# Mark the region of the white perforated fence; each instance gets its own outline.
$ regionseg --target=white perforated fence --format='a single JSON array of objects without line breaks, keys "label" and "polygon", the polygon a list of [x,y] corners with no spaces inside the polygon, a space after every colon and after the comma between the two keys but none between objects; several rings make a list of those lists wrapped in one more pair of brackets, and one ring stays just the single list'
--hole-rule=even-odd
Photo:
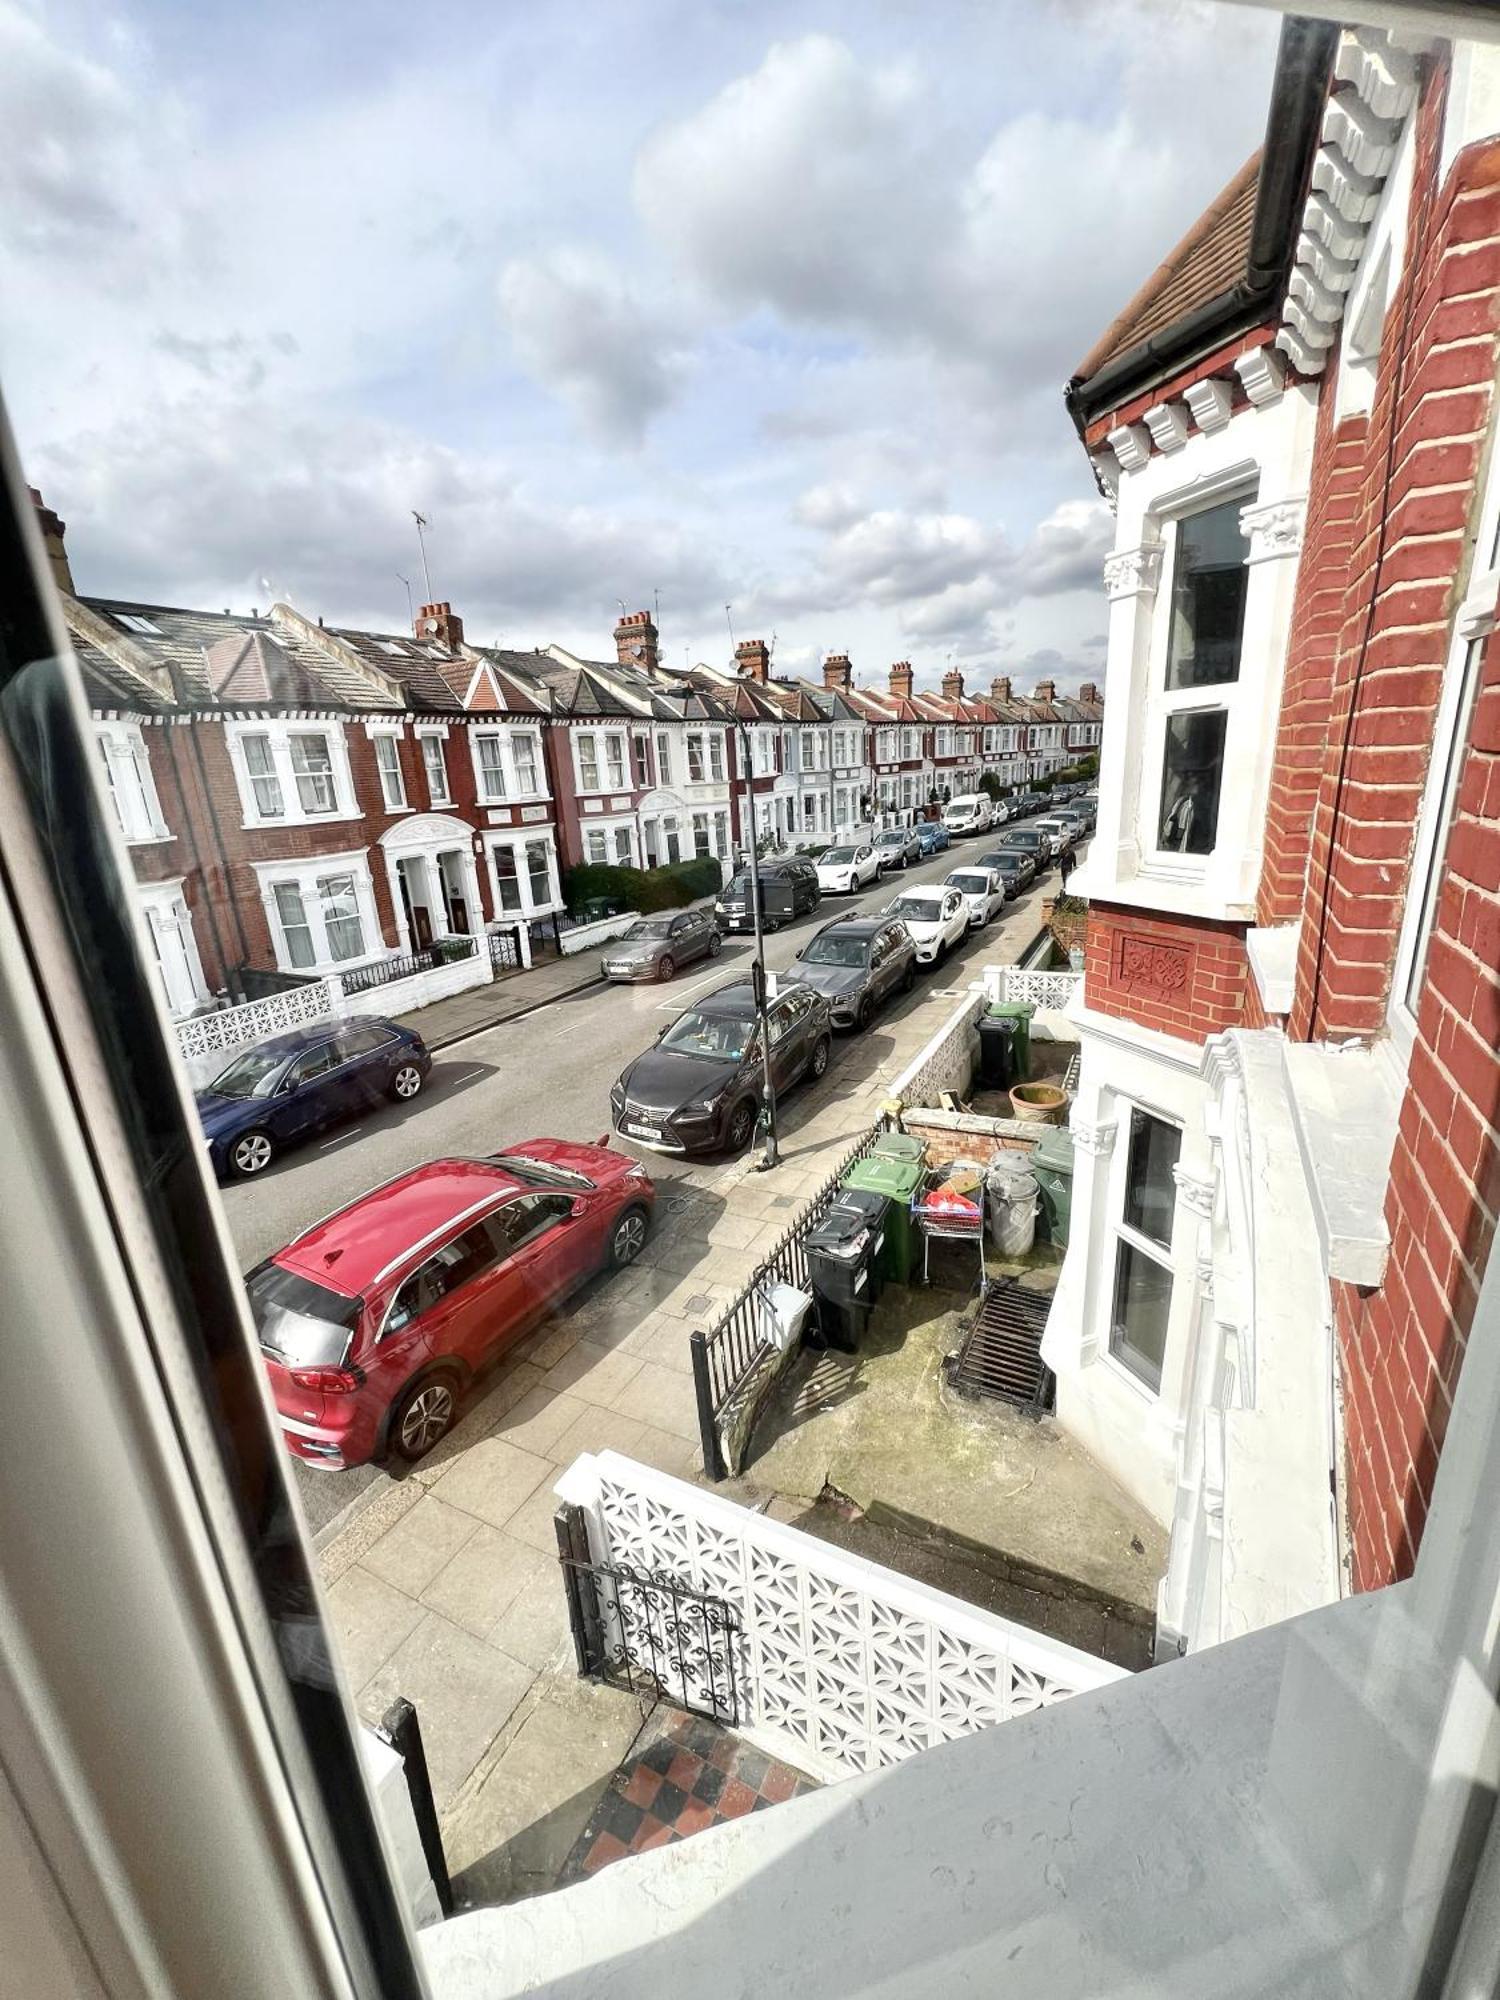
[{"label": "white perforated fence", "polygon": [[[821,1540],[616,1454],[607,1452],[577,1458],[554,1488],[559,1499],[584,1510],[592,1560],[665,1577],[731,1605],[741,1624],[739,1705],[741,1720],[767,1748],[814,1775],[841,1778],[895,1763],[923,1749],[1017,1717],[1122,1677],[1122,1669],[830,1546]],[[648,1668],[648,1654],[637,1631],[635,1666]]]},{"label": "white perforated fence", "polygon": [[1065,969],[1056,970],[1034,969],[1010,965],[986,969],[986,979],[994,981],[993,998],[999,1001],[1030,1004],[1040,1010],[1064,1011],[1082,988],[1084,973]]},{"label": "white perforated fence", "polygon": [[196,1016],[176,1023],[179,1049],[195,1083],[205,1065],[216,1073],[234,1052],[282,1032],[328,1018],[337,1008],[336,983],[319,980],[253,1001]]}]

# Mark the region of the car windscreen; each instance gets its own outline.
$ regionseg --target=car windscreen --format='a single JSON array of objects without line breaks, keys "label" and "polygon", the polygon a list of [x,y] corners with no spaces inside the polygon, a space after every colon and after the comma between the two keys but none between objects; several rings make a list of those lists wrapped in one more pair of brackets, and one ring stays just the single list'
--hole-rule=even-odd
[{"label": "car windscreen", "polygon": [[942,899],[935,897],[921,897],[909,895],[896,899],[888,908],[887,915],[919,922],[932,922],[938,920]]},{"label": "car windscreen", "polygon": [[874,845],[904,845],[908,837],[907,833],[901,830],[885,830],[876,836]]},{"label": "car windscreen", "polygon": [[754,1026],[751,1019],[705,1014],[694,1010],[684,1015],[668,1029],[659,1046],[665,1050],[723,1061],[737,1061],[743,1058],[749,1048]]},{"label": "car windscreen", "polygon": [[852,937],[824,936],[813,939],[801,956],[803,964],[852,968],[863,967],[868,962],[869,944],[868,939]]},{"label": "car windscreen", "polygon": [[270,1095],[275,1082],[287,1059],[285,1051],[275,1052],[251,1049],[238,1057],[206,1087],[214,1093],[235,1098],[248,1098]]},{"label": "car windscreen", "polygon": [[750,892],[750,879],[747,872],[741,872],[734,875],[722,893],[725,898],[748,899]]},{"label": "car windscreen", "polygon": [[954,873],[949,879],[949,886],[966,893],[985,893],[992,887],[987,875],[975,872]]},{"label": "car windscreen", "polygon": [[827,850],[820,859],[823,864],[834,865],[847,865],[853,861],[855,854],[855,849],[848,847],[840,847]]},{"label": "car windscreen", "polygon": [[344,1361],[360,1309],[360,1300],[333,1292],[270,1261],[250,1272],[245,1284],[260,1346],[286,1367],[337,1367]]},{"label": "car windscreen", "polygon": [[624,933],[625,939],[662,939],[669,936],[671,920],[666,918],[658,918],[636,922]]}]

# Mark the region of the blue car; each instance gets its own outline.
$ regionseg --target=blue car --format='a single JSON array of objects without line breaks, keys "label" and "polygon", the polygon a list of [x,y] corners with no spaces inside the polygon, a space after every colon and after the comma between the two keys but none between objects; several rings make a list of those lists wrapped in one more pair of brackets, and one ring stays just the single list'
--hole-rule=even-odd
[{"label": "blue car", "polygon": [[925,856],[946,850],[950,847],[950,838],[947,828],[939,821],[923,821],[918,823],[916,830],[922,854]]},{"label": "blue car", "polygon": [[432,1059],[420,1035],[388,1019],[373,1019],[299,1029],[271,1038],[240,1054],[195,1100],[215,1174],[220,1178],[258,1176],[282,1150],[384,1098],[410,1102],[424,1086]]}]

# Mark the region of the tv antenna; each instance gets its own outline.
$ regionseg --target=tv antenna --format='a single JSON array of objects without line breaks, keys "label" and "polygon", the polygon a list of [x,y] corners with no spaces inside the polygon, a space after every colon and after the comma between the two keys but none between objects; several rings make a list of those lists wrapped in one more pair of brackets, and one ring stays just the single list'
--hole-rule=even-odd
[{"label": "tv antenna", "polygon": [[409,624],[415,631],[415,618],[411,584],[406,577],[397,571],[398,580],[404,585],[408,601]]},{"label": "tv antenna", "polygon": [[412,509],[412,516],[416,525],[428,603],[434,602],[425,548],[424,530],[429,526],[427,518],[417,511]]},{"label": "tv antenna", "polygon": [[734,629],[732,622],[732,605],[727,603],[724,608],[732,653],[735,645]]}]

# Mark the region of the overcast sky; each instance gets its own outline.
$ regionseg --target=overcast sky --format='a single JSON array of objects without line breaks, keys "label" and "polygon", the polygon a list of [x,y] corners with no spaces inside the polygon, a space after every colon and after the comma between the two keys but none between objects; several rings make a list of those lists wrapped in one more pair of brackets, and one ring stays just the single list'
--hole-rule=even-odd
[{"label": "overcast sky", "polygon": [[974,680],[1051,671],[1072,686],[1101,665],[1107,521],[1061,403],[1061,386],[1112,315],[1261,139],[1274,52],[1275,19],[1204,0],[572,0],[570,5],[394,0],[158,0],[127,6],[0,0],[0,376],[30,476],[64,518],[80,590],[239,610],[283,596],[309,613],[398,631],[423,583],[410,509],[427,514],[432,584],[480,642],[568,645],[607,658],[617,608],[659,605],[667,657],[725,658],[727,602],[738,638],[776,635],[779,668],[811,672],[826,651],[849,651],[862,684],[908,656],[931,685],[953,655]]}]

